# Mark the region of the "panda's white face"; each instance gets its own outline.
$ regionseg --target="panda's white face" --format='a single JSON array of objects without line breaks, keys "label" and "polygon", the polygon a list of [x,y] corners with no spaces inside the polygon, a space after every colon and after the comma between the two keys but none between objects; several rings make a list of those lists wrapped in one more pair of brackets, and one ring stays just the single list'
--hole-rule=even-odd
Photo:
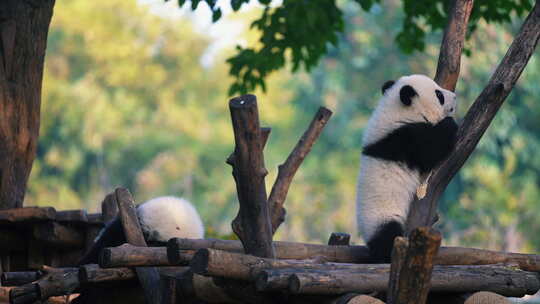
[{"label": "panda's white face", "polygon": [[375,141],[395,129],[407,123],[425,122],[436,124],[443,119],[448,116],[454,117],[457,110],[456,95],[451,91],[441,88],[437,83],[427,76],[415,74],[417,75],[404,76],[395,81],[389,81],[383,87],[383,96],[370,119],[364,134],[364,144],[368,144]]}]

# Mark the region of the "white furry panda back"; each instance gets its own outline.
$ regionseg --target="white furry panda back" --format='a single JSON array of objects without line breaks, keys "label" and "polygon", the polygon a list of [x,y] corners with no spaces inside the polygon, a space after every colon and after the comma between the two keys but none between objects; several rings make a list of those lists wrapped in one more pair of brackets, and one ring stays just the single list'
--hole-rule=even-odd
[{"label": "white furry panda back", "polygon": [[418,172],[413,171],[398,163],[381,160],[368,156],[362,154],[361,159],[362,169],[359,174],[357,188],[357,206],[356,210],[358,228],[365,240],[371,240],[380,224],[394,220],[400,223],[405,223],[412,197],[421,182]]},{"label": "white furry panda back", "polygon": [[165,242],[174,237],[185,238],[204,238],[204,227],[201,219],[198,213],[191,203],[184,199],[171,196],[165,196],[152,199],[140,205],[137,210],[141,227],[147,234],[148,241],[156,241]]}]

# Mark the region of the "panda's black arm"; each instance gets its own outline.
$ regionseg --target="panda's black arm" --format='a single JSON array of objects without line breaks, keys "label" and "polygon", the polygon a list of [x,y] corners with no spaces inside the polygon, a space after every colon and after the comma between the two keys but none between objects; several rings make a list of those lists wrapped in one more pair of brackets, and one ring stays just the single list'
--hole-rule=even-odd
[{"label": "panda's black arm", "polygon": [[457,129],[457,125],[452,118],[448,117],[436,125],[424,122],[418,123],[408,123],[393,131],[381,139],[365,147],[362,153],[369,156],[390,161],[402,162],[412,169],[417,169],[423,173],[429,172],[441,161],[448,156],[455,143]]},{"label": "panda's black arm", "polygon": [[92,246],[84,256],[80,260],[78,264],[81,265],[93,263],[98,263],[99,253],[100,255],[101,250],[107,247],[115,247],[126,243],[123,228],[119,217],[117,217],[108,223],[107,224],[100,233],[97,239]]},{"label": "panda's black arm", "polygon": [[430,171],[448,156],[454,147],[456,142],[456,136],[458,127],[455,121],[452,117],[447,117],[435,125],[425,123],[425,126],[418,128],[412,128],[410,131],[409,138],[411,139],[410,152],[411,161],[419,168],[422,173],[426,173]]}]

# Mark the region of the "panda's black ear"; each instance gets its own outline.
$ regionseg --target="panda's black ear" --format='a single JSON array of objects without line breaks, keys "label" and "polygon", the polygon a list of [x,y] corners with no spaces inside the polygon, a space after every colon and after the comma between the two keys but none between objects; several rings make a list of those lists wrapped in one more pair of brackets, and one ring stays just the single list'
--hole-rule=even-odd
[{"label": "panda's black ear", "polygon": [[386,81],[383,85],[381,91],[382,89],[382,94],[384,95],[387,89],[388,89],[396,82],[392,80],[388,80],[390,81]]},{"label": "panda's black ear", "polygon": [[410,106],[412,103],[412,98],[419,95],[417,93],[412,86],[408,85],[404,85],[400,90],[400,99],[402,103],[406,106]]}]

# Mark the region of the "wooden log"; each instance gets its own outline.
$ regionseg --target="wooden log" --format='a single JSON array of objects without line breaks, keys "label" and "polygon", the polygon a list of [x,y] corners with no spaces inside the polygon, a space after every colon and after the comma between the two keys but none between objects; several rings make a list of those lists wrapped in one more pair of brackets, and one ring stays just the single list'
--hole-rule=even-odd
[{"label": "wooden log", "polygon": [[0,210],[0,224],[5,224],[21,222],[35,222],[55,219],[56,213],[55,209],[52,207],[26,207],[22,208],[18,208],[12,209]]},{"label": "wooden log", "polygon": [[39,271],[23,271],[21,272],[3,272],[0,277],[2,286],[17,286],[26,284],[37,280],[43,274]]},{"label": "wooden log", "polygon": [[[441,247],[435,259],[435,265],[474,265],[507,264],[518,264],[521,269],[527,271],[540,272],[540,255],[502,252],[481,249],[460,247]],[[370,263],[371,259],[368,248],[364,246],[352,245],[354,246],[331,246],[316,244],[276,241],[274,243],[276,251],[276,257],[280,259],[296,259],[301,260],[322,257],[328,262],[349,263]],[[207,239],[191,239],[173,238],[168,243],[167,253],[171,264],[183,262],[183,259],[177,257],[176,251],[187,250],[196,250],[205,248],[214,249],[238,253],[243,253],[242,245],[239,241],[231,240]]]},{"label": "wooden log", "polygon": [[72,224],[86,224],[88,221],[87,214],[86,210],[82,210],[78,209],[80,210],[71,210],[57,211],[56,214],[56,220],[60,222],[68,222]]},{"label": "wooden log", "polygon": [[[321,267],[320,262],[312,260],[284,260],[264,258],[212,249],[200,249],[195,254],[191,261],[190,266],[193,272],[198,274],[230,278],[234,279],[247,280],[255,279],[260,270],[268,268],[289,268],[293,267],[302,268],[306,268]],[[337,263],[325,263],[328,267],[337,266]]]},{"label": "wooden log", "polygon": [[239,212],[232,224],[233,231],[238,235],[247,253],[263,257],[275,257],[272,245],[272,232],[265,183],[265,178],[267,171],[264,166],[264,160],[256,97],[252,94],[230,99],[229,106],[234,133],[235,143],[233,173],[237,188],[238,199],[240,204]]},{"label": "wooden log", "polygon": [[52,296],[59,296],[71,294],[80,285],[78,277],[78,268],[64,268],[58,269],[45,266],[42,269],[45,274],[44,276],[34,283],[27,284],[19,287],[14,287],[10,292],[10,303],[33,303],[37,300],[45,300]]},{"label": "wooden log", "polygon": [[275,181],[268,199],[269,206],[271,213],[272,232],[274,233],[285,219],[286,210],[283,207],[291,182],[296,172],[318,138],[329,119],[332,114],[330,110],[324,107],[320,107],[311,122],[309,126],[283,164],[278,166],[278,175]]},{"label": "wooden log", "polygon": [[94,283],[114,281],[123,281],[132,280],[136,278],[136,274],[134,270],[130,268],[123,267],[113,268],[101,268],[96,264],[87,264],[79,267],[79,279],[81,283]]},{"label": "wooden log", "polygon": [[[268,139],[271,132],[271,128],[267,127],[262,127],[260,128],[261,132],[261,138],[260,136],[261,145],[261,149],[264,150],[266,144]],[[229,156],[226,161],[226,163],[232,166],[234,166],[235,158],[234,150]]]},{"label": "wooden log", "polygon": [[[316,244],[276,241],[274,244],[277,258],[282,259],[296,259],[300,260],[321,257],[328,261],[350,263],[364,263],[370,261],[369,250],[364,246],[332,246]],[[239,253],[244,253],[242,245],[239,241],[231,240],[207,239],[190,239],[174,238],[168,241],[167,252],[171,265],[183,260],[177,258],[177,252],[184,250],[195,250],[207,248]]]},{"label": "wooden log", "polygon": [[[128,190],[124,188],[117,188],[115,191],[116,199],[119,211],[119,215],[124,231],[128,243],[137,246],[142,246],[146,247],[147,245],[143,235],[137,215],[133,199]],[[150,303],[161,303],[161,290],[159,274],[155,267],[137,267],[136,270],[137,275],[145,294],[146,300]]]},{"label": "wooden log", "polygon": [[536,0],[535,5],[524,22],[504,57],[492,75],[487,85],[469,109],[458,131],[456,146],[447,159],[434,170],[431,176],[425,197],[411,204],[406,226],[408,232],[420,226],[431,226],[436,217],[437,205],[438,200],[452,179],[474,150],[477,144],[511,91],[535,50],[540,38],[540,2]]},{"label": "wooden log", "polygon": [[[170,265],[167,256],[167,247],[140,247],[129,244],[124,244],[120,246],[103,249],[100,255],[99,262],[100,266],[104,268],[119,267],[153,266],[165,266]],[[183,254],[185,261],[184,265],[187,265],[195,253],[191,250],[189,251],[183,251]]]},{"label": "wooden log", "polygon": [[338,246],[348,246],[350,242],[350,235],[346,233],[333,232],[330,237],[328,241],[328,245]]},{"label": "wooden log", "polygon": [[45,244],[52,246],[75,248],[82,248],[84,245],[84,234],[80,231],[72,227],[67,226],[51,221],[41,223],[34,225],[33,230],[33,234],[36,239],[43,242]]},{"label": "wooden log", "polygon": [[387,302],[392,303],[394,302],[396,297],[399,292],[399,274],[402,268],[405,261],[409,244],[407,239],[403,237],[395,237],[394,242],[391,260],[389,280],[388,285]]},{"label": "wooden log", "polygon": [[433,260],[440,246],[442,237],[438,231],[428,227],[420,227],[412,231],[409,240],[409,244],[406,257],[401,264],[401,268],[398,274],[397,287],[393,289],[387,304],[422,304],[426,303],[427,298],[430,287],[430,283],[433,267]]},{"label": "wooden log", "polygon": [[21,304],[34,303],[40,299],[39,290],[37,284],[28,284],[18,287],[12,287],[9,291],[9,304]]},{"label": "wooden log", "polygon": [[[527,294],[535,294],[540,288],[540,279],[538,273],[528,272],[504,266],[493,266],[434,266],[431,282],[431,292],[450,293],[466,293],[480,291],[491,291],[506,296],[521,297]],[[334,270],[323,270],[304,272],[299,271],[291,276],[289,280],[289,291],[296,294],[340,294],[350,292],[364,293],[386,291],[389,279],[389,264],[374,265],[370,271],[364,270],[360,271],[354,270],[346,271],[342,269]]]},{"label": "wooden log", "polygon": [[26,246],[26,241],[25,237],[18,232],[12,229],[0,229],[0,252],[5,253],[12,251],[17,251],[24,250]]},{"label": "wooden log", "polygon": [[102,216],[102,220],[105,224],[106,223],[112,220],[117,216],[119,211],[118,206],[116,201],[116,197],[115,193],[111,193],[107,195],[106,196],[101,204]]},{"label": "wooden log", "polygon": [[7,287],[4,286],[0,287],[0,303],[9,303],[9,293],[12,288],[13,287]]}]

